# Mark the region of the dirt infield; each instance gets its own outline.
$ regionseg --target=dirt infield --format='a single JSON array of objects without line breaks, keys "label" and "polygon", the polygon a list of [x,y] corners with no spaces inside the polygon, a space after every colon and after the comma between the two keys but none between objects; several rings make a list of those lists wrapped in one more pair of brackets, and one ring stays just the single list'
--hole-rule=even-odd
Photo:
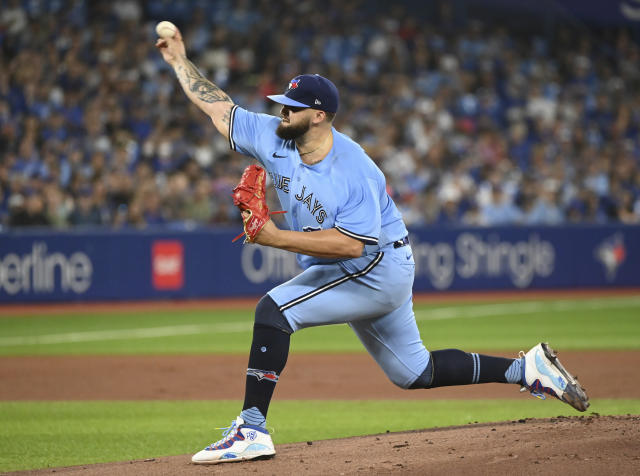
[{"label": "dirt infield", "polygon": [[433,475],[489,475],[496,476],[556,474],[570,475],[637,475],[640,471],[640,417],[602,417],[590,415],[586,417],[558,418],[472,425],[334,440],[318,441],[277,446],[277,456],[271,460],[229,463],[215,466],[197,466],[190,463],[190,455],[155,458],[142,461],[131,461],[14,473],[21,476],[50,474],[80,476],[195,475],[228,475],[245,474],[278,475],[384,475],[392,474]]},{"label": "dirt infield", "polygon": [[[239,399],[243,396],[247,356],[204,355],[200,356],[90,356],[0,357],[0,400],[130,400]],[[292,353],[275,393],[275,399],[380,399],[523,398],[513,385],[493,384],[408,391],[394,387],[368,354],[337,354],[321,355]],[[587,389],[591,398],[640,398],[640,381],[628,377],[635,374],[640,366],[640,351],[617,351],[593,352],[561,352],[559,356],[564,364],[576,374]],[[494,355],[515,356],[515,352],[511,354],[486,352]]]}]

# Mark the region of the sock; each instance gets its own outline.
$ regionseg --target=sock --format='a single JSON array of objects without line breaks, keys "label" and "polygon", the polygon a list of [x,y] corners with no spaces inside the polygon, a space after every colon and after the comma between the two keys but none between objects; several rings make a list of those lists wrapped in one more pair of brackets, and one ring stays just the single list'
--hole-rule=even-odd
[{"label": "sock", "polygon": [[259,426],[266,429],[266,420],[262,413],[255,407],[250,407],[252,408],[242,410],[240,416],[247,424]]},{"label": "sock", "polygon": [[510,367],[509,367],[505,373],[505,377],[508,383],[522,384],[522,367],[523,359],[519,358],[514,360]]},{"label": "sock", "polygon": [[468,353],[455,349],[432,351],[431,356],[433,360],[433,378],[429,387],[435,387],[495,382],[502,383],[509,383],[506,373],[516,360],[514,359],[490,356],[474,353]]},{"label": "sock", "polygon": [[290,335],[279,329],[256,324],[254,328],[246,379],[245,396],[243,411],[247,410],[248,414],[253,414],[249,411],[254,408],[266,419],[270,401],[280,374],[285,367],[289,351]]}]

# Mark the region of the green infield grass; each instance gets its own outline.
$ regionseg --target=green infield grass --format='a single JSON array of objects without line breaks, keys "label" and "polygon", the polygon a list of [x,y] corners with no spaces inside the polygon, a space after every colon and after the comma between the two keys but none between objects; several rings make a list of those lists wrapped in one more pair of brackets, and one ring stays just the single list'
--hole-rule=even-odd
[{"label": "green infield grass", "polygon": [[[640,297],[623,297],[504,302],[489,303],[415,304],[415,314],[426,348],[454,347],[477,351],[488,350],[511,351],[528,348],[540,341],[550,341],[556,349],[566,350],[615,349],[640,349]],[[226,353],[245,354],[250,344],[253,310],[204,310],[75,313],[64,315],[6,316],[0,319],[0,355],[121,354],[179,354]],[[292,350],[298,352],[364,352],[361,344],[345,324],[302,330],[292,337]]]},{"label": "green infield grass", "polygon": [[[183,402],[161,401],[138,402],[0,402],[0,471],[8,471],[128,460],[193,453],[220,438],[221,431],[215,427],[228,425],[241,406],[241,401],[187,401]],[[556,400],[538,401],[524,396],[514,400],[386,401],[275,401],[271,407],[268,424],[276,444],[371,434],[475,423],[580,414],[564,404]],[[640,400],[609,400],[593,400],[588,414],[640,414]]]}]

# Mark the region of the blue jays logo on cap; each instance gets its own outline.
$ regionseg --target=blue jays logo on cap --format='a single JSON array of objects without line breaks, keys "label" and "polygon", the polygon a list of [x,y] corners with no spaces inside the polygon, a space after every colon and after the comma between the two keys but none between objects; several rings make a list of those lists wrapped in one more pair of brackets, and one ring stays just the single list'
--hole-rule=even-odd
[{"label": "blue jays logo on cap", "polygon": [[293,107],[311,108],[333,113],[337,112],[339,100],[339,96],[336,86],[329,80],[317,74],[304,74],[294,78],[289,82],[288,87],[284,94],[278,95],[269,95],[268,98],[277,103]]},{"label": "blue jays logo on cap", "polygon": [[298,79],[294,79],[289,83],[288,90],[297,88],[300,80]]}]

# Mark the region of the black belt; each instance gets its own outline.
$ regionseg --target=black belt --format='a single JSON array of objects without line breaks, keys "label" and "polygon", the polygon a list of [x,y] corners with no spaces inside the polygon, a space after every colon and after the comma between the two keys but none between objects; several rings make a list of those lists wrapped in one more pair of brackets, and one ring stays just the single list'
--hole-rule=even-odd
[{"label": "black belt", "polygon": [[403,238],[403,239],[393,242],[393,247],[397,249],[405,246],[409,244],[409,239],[408,235]]}]

